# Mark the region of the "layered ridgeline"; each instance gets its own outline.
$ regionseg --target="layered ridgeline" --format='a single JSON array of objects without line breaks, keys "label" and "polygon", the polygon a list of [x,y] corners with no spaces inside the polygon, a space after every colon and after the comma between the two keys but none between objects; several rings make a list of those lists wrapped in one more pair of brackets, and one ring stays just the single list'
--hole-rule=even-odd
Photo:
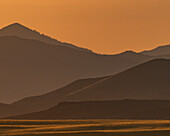
[{"label": "layered ridgeline", "polygon": [[118,74],[111,76],[89,79],[85,79],[76,81],[62,88],[52,92],[39,96],[26,98],[12,104],[8,106],[0,113],[1,117],[4,116],[10,116],[33,112],[43,110],[58,104],[58,103],[66,101],[76,102],[83,101],[99,101],[129,99],[166,99],[170,99],[170,71],[169,73],[170,65],[170,60],[162,59],[156,59],[144,63],[124,71]]},{"label": "layered ridgeline", "polygon": [[150,50],[146,50],[139,53],[141,53],[147,55],[160,57],[165,58],[170,58],[170,45],[162,45],[164,46],[159,46],[155,48]]},{"label": "layered ridgeline", "polygon": [[8,117],[8,119],[24,119],[39,120],[37,119],[43,120],[47,120],[68,119],[136,119],[149,120],[153,119],[160,120],[164,120],[170,119],[170,100],[112,100],[114,101],[110,101],[82,102],[67,102],[61,103],[58,105],[54,107],[44,111],[28,114],[11,117]]},{"label": "layered ridgeline", "polygon": [[13,23],[15,24],[11,24],[5,27],[0,30],[0,34],[1,38],[3,36],[15,36],[26,39],[31,39],[36,40],[47,43],[47,44],[51,44],[64,46],[79,50],[91,52],[93,51],[84,48],[78,47],[72,44],[67,43],[59,41],[46,35],[42,34],[39,32],[35,30],[33,30],[29,28],[18,23]]},{"label": "layered ridgeline", "polygon": [[56,40],[52,39],[17,23],[15,23],[0,30],[0,61],[1,65],[0,70],[0,91],[0,102],[4,102],[7,103],[15,101],[25,97],[43,94],[64,86],[69,83],[78,79],[87,78],[98,77],[110,75],[115,74],[133,66],[137,65],[146,61],[152,59],[152,57],[146,55],[140,54],[130,51],[115,55],[104,55],[96,54],[90,51],[66,43],[62,43]]}]

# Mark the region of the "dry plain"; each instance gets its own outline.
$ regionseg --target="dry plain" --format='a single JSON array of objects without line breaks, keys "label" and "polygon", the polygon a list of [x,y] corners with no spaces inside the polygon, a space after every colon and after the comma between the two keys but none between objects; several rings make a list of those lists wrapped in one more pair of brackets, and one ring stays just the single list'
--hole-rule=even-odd
[{"label": "dry plain", "polygon": [[0,135],[3,136],[56,136],[108,136],[161,136],[166,135],[166,136],[170,135],[170,121],[166,120],[54,120],[56,121],[45,120],[0,120]]}]

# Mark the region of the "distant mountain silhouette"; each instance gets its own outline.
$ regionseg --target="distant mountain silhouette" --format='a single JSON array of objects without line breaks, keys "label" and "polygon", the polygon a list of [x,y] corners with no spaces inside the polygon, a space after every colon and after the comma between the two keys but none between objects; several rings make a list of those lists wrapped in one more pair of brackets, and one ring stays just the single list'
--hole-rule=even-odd
[{"label": "distant mountain silhouette", "polygon": [[170,54],[170,45],[166,45],[162,46],[159,46],[151,50],[142,51],[141,53],[146,55],[155,56],[160,56]]},{"label": "distant mountain silhouette", "polygon": [[69,47],[75,49],[83,51],[93,52],[92,51],[84,48],[78,47],[72,44],[61,42],[57,40],[46,35],[42,34],[35,30],[33,30],[19,23],[14,23],[12,24],[11,24],[1,29],[0,30],[0,37],[7,36],[15,36],[26,39],[31,39],[36,40],[47,43],[47,44],[51,44]]},{"label": "distant mountain silhouette", "polygon": [[149,120],[154,119],[162,120],[166,119],[170,119],[170,100],[116,100],[112,101],[106,101],[86,102],[68,102],[60,103],[59,105],[44,111],[29,114],[12,117],[8,117],[8,119],[31,119],[35,120],[40,119],[40,120],[69,119],[141,119],[145,119]]},{"label": "distant mountain silhouette", "polygon": [[1,84],[0,89],[0,101],[5,103],[15,101],[22,98],[35,95],[46,93],[59,88],[69,83],[78,79],[96,77],[105,76],[118,73],[126,69],[144,62],[153,58],[146,55],[139,54],[132,52],[125,53],[116,55],[103,55],[97,54],[90,52],[86,52],[63,46],[59,46],[47,44],[36,40],[24,39],[18,37],[10,36],[8,37],[0,37],[0,59],[1,65],[0,70],[1,74],[0,79]]},{"label": "distant mountain silhouette", "polygon": [[170,78],[170,71],[169,73],[170,65],[170,60],[162,59],[155,59],[139,65],[112,76],[103,77],[99,78],[86,79],[78,80],[62,88],[43,95],[32,97],[28,97],[12,104],[7,107],[9,108],[0,112],[0,116],[10,116],[28,113],[43,110],[58,104],[58,103],[66,101],[70,101],[74,102],[79,101],[100,101],[110,100],[133,99],[170,99],[170,84],[169,86]]}]

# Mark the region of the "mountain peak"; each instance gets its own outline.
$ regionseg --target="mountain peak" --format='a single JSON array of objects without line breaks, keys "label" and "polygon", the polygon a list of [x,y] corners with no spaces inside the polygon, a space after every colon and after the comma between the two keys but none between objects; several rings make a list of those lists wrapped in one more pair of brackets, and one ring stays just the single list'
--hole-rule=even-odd
[{"label": "mountain peak", "polygon": [[128,50],[123,53],[130,53],[135,54],[137,53],[131,50]]},{"label": "mountain peak", "polygon": [[23,26],[23,25],[17,22],[9,25],[13,26]]},{"label": "mountain peak", "polygon": [[131,50],[126,50],[128,51],[125,51],[119,54],[130,54],[128,55],[132,54],[135,54],[136,56],[137,53]]},{"label": "mountain peak", "polygon": [[11,24],[1,29],[0,30],[0,37],[9,36],[16,36],[20,38],[29,39],[37,40],[45,43],[54,45],[63,46],[78,50],[86,52],[88,52],[92,53],[92,51],[88,49],[83,48],[75,46],[75,45],[63,42],[61,42],[44,34],[42,34],[39,32],[35,30],[29,28],[17,22],[12,24]]},{"label": "mountain peak", "polygon": [[11,24],[1,29],[3,30],[8,29],[12,29],[10,28],[14,29],[23,28],[29,29],[28,28],[21,24],[17,22],[12,24]]}]

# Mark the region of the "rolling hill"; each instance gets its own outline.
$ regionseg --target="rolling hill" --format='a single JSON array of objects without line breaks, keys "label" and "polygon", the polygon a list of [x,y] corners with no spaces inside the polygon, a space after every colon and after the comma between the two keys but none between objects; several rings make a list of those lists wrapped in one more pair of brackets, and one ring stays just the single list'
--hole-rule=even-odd
[{"label": "rolling hill", "polygon": [[170,119],[169,115],[170,113],[170,101],[168,100],[116,100],[112,101],[106,101],[86,102],[68,102],[60,103],[59,105],[44,111],[29,114],[12,117],[7,118],[10,119],[29,119],[34,120],[41,119],[39,120],[44,120],[71,119],[143,119],[151,120],[155,119],[159,120]]},{"label": "rolling hill", "polygon": [[166,99],[170,99],[170,87],[169,83],[170,79],[170,71],[169,73],[170,65],[170,60],[164,59],[156,59],[144,63],[124,71],[118,74],[110,76],[98,78],[86,79],[78,80],[64,87],[46,94],[38,96],[32,97],[28,97],[16,102],[9,105],[7,109],[3,110],[0,114],[0,116],[10,116],[34,112],[46,109],[55,105],[61,102],[67,101],[72,102],[87,101],[99,101],[129,99],[159,99],[161,100]]},{"label": "rolling hill", "polygon": [[52,107],[63,101],[67,98],[69,94],[73,93],[76,90],[80,90],[78,89],[84,88],[102,80],[106,78],[106,77],[102,78],[86,79],[78,80],[66,86],[56,90],[48,93],[46,94],[41,95],[32,97],[28,97],[15,102],[11,104],[10,105],[3,108],[2,109],[0,112],[0,117],[5,116],[17,115],[27,113],[44,110],[45,109],[49,109],[47,108]]},{"label": "rolling hill", "polygon": [[75,93],[68,98],[70,100],[79,100],[83,101],[96,100],[103,100],[124,99],[170,99],[170,87],[169,83],[170,79],[170,71],[169,73],[170,65],[170,60],[166,59],[156,59],[134,67],[111,77],[104,81],[98,84],[92,86],[88,88]]}]

